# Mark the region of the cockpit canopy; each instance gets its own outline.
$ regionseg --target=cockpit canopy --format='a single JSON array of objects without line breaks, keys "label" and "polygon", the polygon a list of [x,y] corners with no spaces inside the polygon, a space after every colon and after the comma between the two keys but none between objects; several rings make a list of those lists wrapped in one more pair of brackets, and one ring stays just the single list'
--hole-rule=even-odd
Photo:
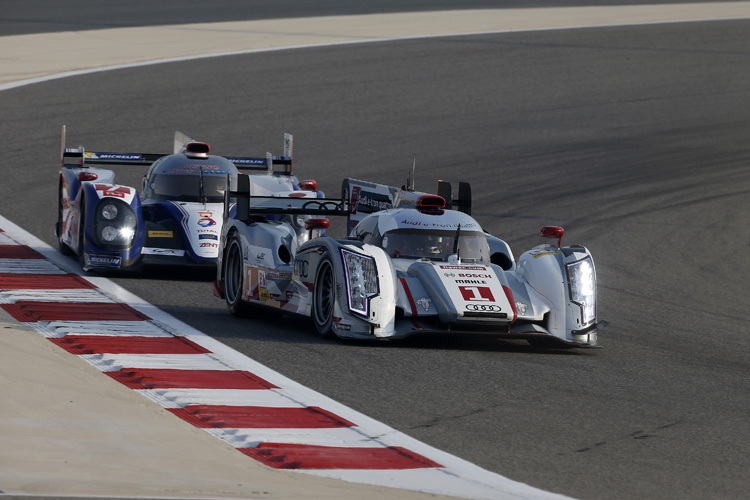
[{"label": "cockpit canopy", "polygon": [[459,231],[457,252],[454,248],[457,231],[431,230],[393,229],[384,234],[380,245],[391,257],[416,259],[425,258],[432,260],[445,261],[451,255],[458,252],[461,262],[472,262],[489,261],[489,247],[485,235],[477,231]]},{"label": "cockpit canopy", "polygon": [[156,161],[148,170],[144,178],[143,198],[176,201],[214,203],[223,201],[227,174],[230,178],[230,188],[236,189],[238,170],[232,162],[223,157],[210,155],[205,158],[188,157],[182,154],[164,157]]},{"label": "cockpit canopy", "polygon": [[443,215],[434,215],[424,214],[412,209],[393,209],[367,216],[354,228],[353,235],[358,240],[383,248],[393,258],[426,259],[443,261],[456,252],[455,241],[458,236],[458,254],[462,262],[490,262],[490,251],[486,236],[478,224],[469,215],[449,210]]}]

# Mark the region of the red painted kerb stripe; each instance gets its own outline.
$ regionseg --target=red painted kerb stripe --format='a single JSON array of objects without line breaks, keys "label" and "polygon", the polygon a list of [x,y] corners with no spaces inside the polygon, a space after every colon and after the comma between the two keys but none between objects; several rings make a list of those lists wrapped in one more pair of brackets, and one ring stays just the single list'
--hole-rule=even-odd
[{"label": "red painted kerb stripe", "polygon": [[354,424],[326,410],[316,407],[291,408],[215,405],[189,405],[183,408],[173,408],[168,410],[197,427],[204,428],[295,428],[301,429],[354,427]]},{"label": "red painted kerb stripe", "polygon": [[69,335],[59,338],[50,338],[51,341],[75,355],[108,353],[113,354],[204,354],[210,351],[195,343],[183,337],[159,337],[125,336],[79,335]]},{"label": "red painted kerb stripe", "polygon": [[137,368],[124,368],[117,371],[103,372],[107,375],[133,389],[185,388],[192,389],[218,389],[259,390],[274,389],[278,387],[247,371],[161,369]]},{"label": "red painted kerb stripe", "polygon": [[374,469],[382,470],[395,469],[436,468],[444,466],[427,458],[401,447],[367,448],[335,447],[295,444],[273,443],[261,443],[258,447],[250,448],[237,448],[242,452],[272,468],[281,469]]},{"label": "red painted kerb stripe", "polygon": [[116,303],[91,303],[59,302],[31,301],[19,301],[13,304],[4,304],[0,305],[4,309],[16,319],[21,322],[58,321],[143,321],[151,318],[137,311],[126,304]]},{"label": "red painted kerb stripe", "polygon": [[0,289],[42,289],[46,290],[53,289],[91,289],[96,287],[78,275],[70,274],[35,274],[13,273],[0,273]]},{"label": "red painted kerb stripe", "polygon": [[0,245],[0,258],[13,259],[44,259],[44,256],[35,250],[27,246],[21,245]]}]

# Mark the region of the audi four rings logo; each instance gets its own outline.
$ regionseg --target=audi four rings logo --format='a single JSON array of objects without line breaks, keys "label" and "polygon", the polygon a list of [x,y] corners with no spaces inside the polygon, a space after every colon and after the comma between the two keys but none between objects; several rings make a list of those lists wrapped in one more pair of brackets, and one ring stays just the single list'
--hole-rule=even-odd
[{"label": "audi four rings logo", "polygon": [[470,311],[496,312],[498,312],[502,310],[500,306],[496,305],[482,304],[468,304],[464,307]]}]

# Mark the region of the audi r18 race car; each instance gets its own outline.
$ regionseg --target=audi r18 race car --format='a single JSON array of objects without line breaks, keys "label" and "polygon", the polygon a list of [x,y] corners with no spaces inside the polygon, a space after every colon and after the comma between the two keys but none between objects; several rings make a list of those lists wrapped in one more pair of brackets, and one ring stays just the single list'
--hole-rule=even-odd
[{"label": "audi r18 race car", "polygon": [[[440,332],[488,333],[505,338],[528,340],[532,345],[567,347],[597,347],[596,276],[593,258],[585,246],[561,246],[564,229],[557,227],[542,227],[541,236],[555,239],[554,244],[543,244],[523,253],[516,262],[509,246],[502,240],[484,232],[477,221],[470,216],[471,192],[469,184],[460,183],[457,197],[453,199],[450,184],[439,182],[438,195],[416,192],[408,186],[402,189],[351,179],[343,180],[341,199],[301,195],[297,198],[258,196],[241,178],[237,190],[227,193],[214,291],[235,315],[251,314],[264,306],[310,317],[319,334],[355,339],[390,339]],[[349,237],[336,240],[323,234],[331,216],[347,217]],[[237,201],[236,216],[229,217],[230,198]]]},{"label": "audi r18 race car", "polygon": [[[58,218],[55,229],[61,251],[70,255],[76,255],[85,271],[139,270],[145,265],[188,266],[215,266],[218,254],[226,185],[234,186],[240,171],[251,171],[255,184],[267,194],[283,191],[299,191],[301,185],[291,173],[292,137],[286,134],[284,156],[267,155],[263,158],[211,156],[209,144],[194,141],[180,132],[175,133],[174,154],[114,153],[85,151],[83,147],[69,149],[65,147],[65,127],[63,127],[61,168],[59,178]],[[117,184],[112,170],[100,166],[127,165],[147,166],[140,194],[135,188]],[[280,171],[273,171],[280,164]]]}]

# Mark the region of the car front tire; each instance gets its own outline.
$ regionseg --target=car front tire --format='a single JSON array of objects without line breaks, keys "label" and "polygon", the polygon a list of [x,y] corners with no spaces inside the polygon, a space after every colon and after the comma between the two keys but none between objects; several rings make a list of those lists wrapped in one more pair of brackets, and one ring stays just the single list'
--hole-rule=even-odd
[{"label": "car front tire", "polygon": [[330,258],[323,259],[318,268],[315,278],[312,306],[312,317],[315,327],[319,334],[325,337],[331,337],[332,333],[335,299],[335,292],[336,286],[334,269]]},{"label": "car front tire", "polygon": [[63,196],[61,187],[59,191],[58,202],[58,219],[56,227],[56,231],[58,238],[58,242],[59,248],[62,254],[66,256],[72,256],[75,254],[72,250],[67,244],[63,242],[63,213],[62,204]]}]

